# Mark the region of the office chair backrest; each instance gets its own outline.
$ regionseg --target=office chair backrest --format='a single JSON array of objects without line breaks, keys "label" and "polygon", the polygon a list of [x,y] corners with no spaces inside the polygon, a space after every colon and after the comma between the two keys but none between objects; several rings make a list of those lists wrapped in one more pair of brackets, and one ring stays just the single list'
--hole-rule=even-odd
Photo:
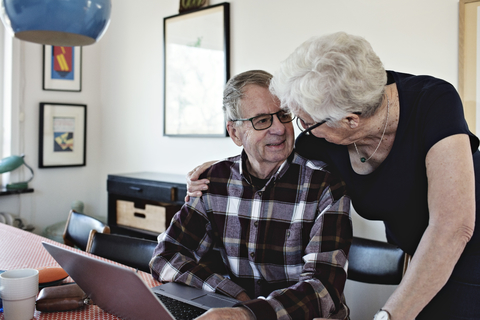
[{"label": "office chair backrest", "polygon": [[150,272],[149,263],[153,255],[153,251],[157,245],[156,241],[114,234],[103,234],[92,230],[90,233],[86,251],[96,255],[140,270],[146,272]]},{"label": "office chair backrest", "polygon": [[362,238],[357,237],[353,237],[352,244],[349,254],[348,265],[348,279],[365,283],[380,284],[388,284],[392,285],[399,284],[407,268],[410,257],[399,248],[391,244],[385,242]]},{"label": "office chair backrest", "polygon": [[92,229],[102,233],[110,233],[110,228],[106,224],[99,220],[93,217],[71,210],[68,217],[63,236],[64,242],[65,244],[73,247],[75,246],[85,251],[87,245],[89,234]]}]

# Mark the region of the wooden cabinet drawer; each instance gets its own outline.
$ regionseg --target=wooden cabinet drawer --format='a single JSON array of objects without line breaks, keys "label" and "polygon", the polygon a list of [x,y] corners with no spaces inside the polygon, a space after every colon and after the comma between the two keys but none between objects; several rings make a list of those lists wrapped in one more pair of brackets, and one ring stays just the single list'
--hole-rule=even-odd
[{"label": "wooden cabinet drawer", "polygon": [[134,203],[130,201],[116,200],[117,216],[117,224],[120,225],[146,230],[160,233],[166,231],[166,208],[162,206],[151,205],[149,204],[145,205],[145,209],[135,208]]}]

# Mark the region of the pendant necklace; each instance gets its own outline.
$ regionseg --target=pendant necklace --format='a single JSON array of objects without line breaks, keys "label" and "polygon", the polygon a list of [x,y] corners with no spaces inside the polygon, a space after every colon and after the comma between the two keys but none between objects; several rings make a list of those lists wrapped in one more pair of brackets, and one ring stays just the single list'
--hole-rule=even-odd
[{"label": "pendant necklace", "polygon": [[388,94],[386,95],[387,101],[387,112],[385,124],[383,132],[379,143],[373,153],[368,158],[362,157],[361,156],[358,150],[356,143],[354,141],[354,146],[357,153],[360,157],[360,161],[363,163],[364,163],[371,159],[378,149],[381,144],[386,131],[387,126],[388,122],[389,112],[389,101]]}]

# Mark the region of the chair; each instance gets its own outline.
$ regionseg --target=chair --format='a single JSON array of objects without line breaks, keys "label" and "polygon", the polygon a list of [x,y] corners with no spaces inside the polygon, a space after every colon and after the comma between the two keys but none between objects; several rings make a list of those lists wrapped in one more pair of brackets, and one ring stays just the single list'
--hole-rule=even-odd
[{"label": "chair", "polygon": [[95,230],[91,230],[87,245],[86,252],[132,267],[145,272],[150,272],[149,263],[153,255],[153,251],[157,245],[156,241],[115,234],[111,234],[99,233]]},{"label": "chair", "polygon": [[353,237],[352,243],[349,254],[348,265],[348,279],[360,282],[375,284],[384,284],[395,285],[400,283],[407,268],[410,260],[410,256],[394,245],[385,242],[357,237]]},{"label": "chair", "polygon": [[71,210],[68,217],[66,225],[64,230],[63,239],[65,244],[73,247],[77,247],[84,251],[85,251],[87,245],[89,234],[92,229],[96,230],[102,233],[110,233],[110,229],[108,225],[97,219],[93,217]]}]

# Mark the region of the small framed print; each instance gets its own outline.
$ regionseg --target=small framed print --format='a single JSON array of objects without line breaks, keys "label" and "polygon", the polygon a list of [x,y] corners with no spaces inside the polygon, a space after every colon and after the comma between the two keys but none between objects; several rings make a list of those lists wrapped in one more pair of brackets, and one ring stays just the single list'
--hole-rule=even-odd
[{"label": "small framed print", "polygon": [[76,104],[48,103],[40,103],[39,143],[39,168],[86,166],[86,105]]},{"label": "small framed print", "polygon": [[44,45],[43,60],[43,90],[64,91],[81,92],[82,54],[82,47],[68,47]]}]

